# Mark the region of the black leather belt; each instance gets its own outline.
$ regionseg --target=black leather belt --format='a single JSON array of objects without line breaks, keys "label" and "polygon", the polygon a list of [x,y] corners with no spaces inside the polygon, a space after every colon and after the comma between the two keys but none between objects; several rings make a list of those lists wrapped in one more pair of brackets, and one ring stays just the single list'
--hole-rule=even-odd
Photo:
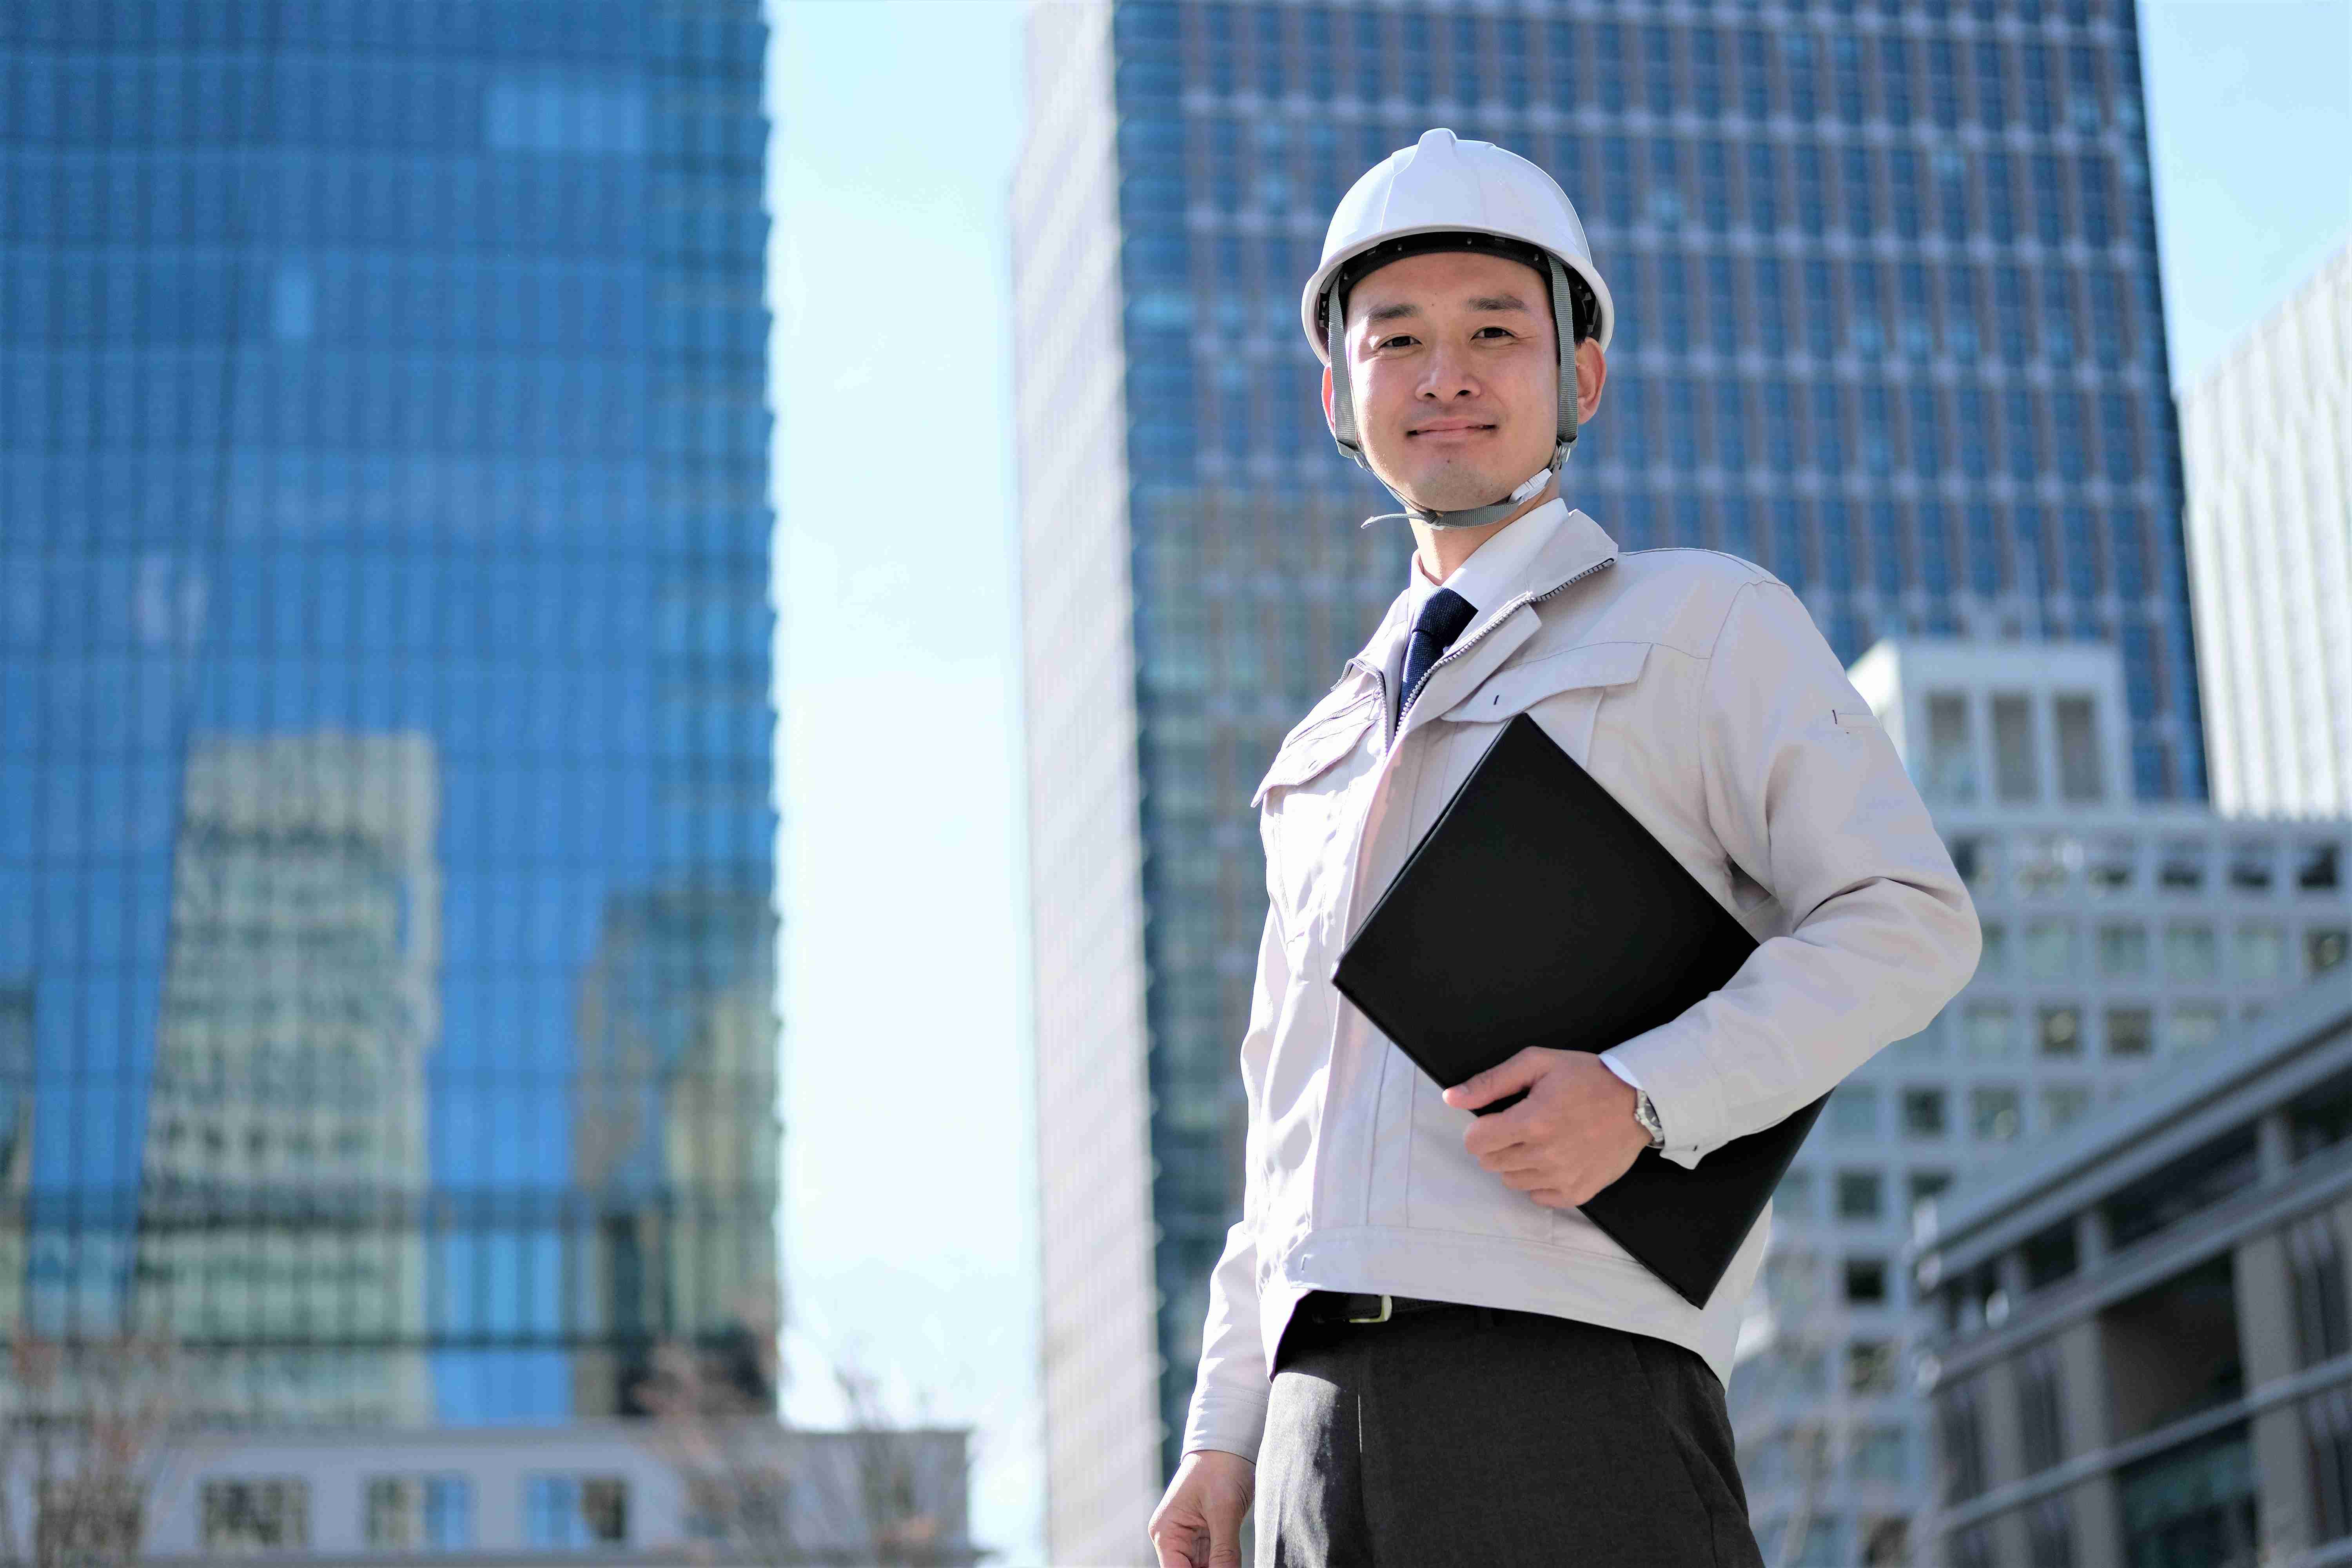
[{"label": "black leather belt", "polygon": [[1378,1323],[1409,1313],[1443,1310],[1478,1310],[1461,1303],[1392,1295],[1367,1293],[1347,1293],[1316,1290],[1302,1298],[1294,1314],[1308,1321],[1318,1323]]}]

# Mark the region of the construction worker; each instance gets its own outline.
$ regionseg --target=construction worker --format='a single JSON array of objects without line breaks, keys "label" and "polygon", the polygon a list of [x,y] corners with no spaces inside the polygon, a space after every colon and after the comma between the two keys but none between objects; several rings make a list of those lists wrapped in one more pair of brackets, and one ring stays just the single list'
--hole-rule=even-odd
[{"label": "construction worker", "polygon": [[[1974,971],[1980,937],[1970,900],[1895,751],[1793,592],[1754,563],[1700,549],[1623,552],[1560,491],[1578,429],[1601,407],[1614,307],[1570,201],[1535,163],[1441,128],[1370,170],[1340,202],[1301,305],[1334,440],[1400,499],[1414,542],[1402,593],[1338,683],[1283,741],[1257,793],[1270,902],[1241,1062],[1249,1107],[1244,1210],[1216,1268],[1181,1465],[1149,1527],[1162,1568],[1234,1564],[1254,1498],[1258,1564],[1759,1565],[1724,1398],[1738,1321],[1769,1237],[1769,1206],[1704,1308],[1691,1305],[1578,1212],[1647,1149],[1684,1166],[1814,1101],[1885,1045],[1923,1028]],[[1503,725],[1528,713],[1730,910],[1759,944],[1730,983],[1678,1017],[1600,1054],[1533,1047],[1450,1089],[1423,1078],[1329,983],[1345,942]],[[1473,1109],[1525,1090],[1519,1104],[1482,1118]]]}]

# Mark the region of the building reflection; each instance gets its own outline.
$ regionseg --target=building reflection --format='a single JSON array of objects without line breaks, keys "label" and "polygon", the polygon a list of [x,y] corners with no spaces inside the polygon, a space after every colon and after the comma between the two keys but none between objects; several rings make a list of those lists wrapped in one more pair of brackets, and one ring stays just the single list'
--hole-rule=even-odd
[{"label": "building reflection", "polygon": [[[667,1332],[719,1349],[749,1328],[778,1321],[774,1232],[761,1222],[772,1207],[778,1142],[773,1006],[775,921],[765,897],[716,890],[665,890],[608,899],[596,947],[581,984],[575,1028],[582,1069],[572,1080],[573,1187],[594,1209],[586,1233],[583,1301],[592,1345],[572,1359],[573,1410],[582,1415],[635,1412],[656,1340]],[[729,1357],[735,1379],[757,1397],[768,1394],[756,1357]]]},{"label": "building reflection", "polygon": [[191,749],[173,860],[170,935],[143,1149],[136,1258],[136,1322],[184,1346],[196,1415],[283,1421],[423,1421],[431,1407],[424,1358],[425,1264],[418,1221],[427,1184],[425,1063],[438,1036],[441,896],[435,851],[439,785],[430,737],[321,731],[282,736],[205,738]]}]

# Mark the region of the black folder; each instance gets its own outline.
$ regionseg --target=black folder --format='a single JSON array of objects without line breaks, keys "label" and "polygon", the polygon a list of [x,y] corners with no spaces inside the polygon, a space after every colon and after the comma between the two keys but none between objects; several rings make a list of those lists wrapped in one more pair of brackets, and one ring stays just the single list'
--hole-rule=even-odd
[{"label": "black folder", "polygon": [[[1342,952],[1335,986],[1437,1084],[1452,1087],[1532,1046],[1601,1052],[1668,1021],[1722,986],[1758,945],[1743,928],[1640,823],[1523,713],[1507,722]],[[1688,1170],[1644,1149],[1625,1173],[1580,1207],[1586,1217],[1695,1306],[1704,1307],[1820,1114],[1820,1099],[1774,1126],[1723,1143]],[[1479,1113],[1505,1109],[1524,1096],[1512,1095]]]}]

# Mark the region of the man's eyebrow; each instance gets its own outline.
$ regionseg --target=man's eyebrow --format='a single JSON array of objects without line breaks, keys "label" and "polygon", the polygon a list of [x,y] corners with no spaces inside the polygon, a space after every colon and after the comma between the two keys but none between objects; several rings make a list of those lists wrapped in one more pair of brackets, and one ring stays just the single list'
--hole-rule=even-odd
[{"label": "man's eyebrow", "polygon": [[[1491,312],[1527,311],[1530,309],[1523,300],[1511,293],[1472,297],[1465,302],[1471,310]],[[1418,306],[1407,300],[1379,307],[1366,313],[1362,320],[1367,324],[1378,324],[1421,315]]]}]

